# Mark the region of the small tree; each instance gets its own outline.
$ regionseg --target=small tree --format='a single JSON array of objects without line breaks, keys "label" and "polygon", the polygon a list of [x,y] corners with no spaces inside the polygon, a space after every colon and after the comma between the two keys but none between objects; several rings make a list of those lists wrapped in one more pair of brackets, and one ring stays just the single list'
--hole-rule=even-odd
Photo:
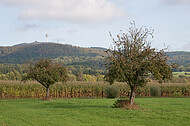
[{"label": "small tree", "polygon": [[33,79],[37,81],[41,84],[46,88],[46,99],[50,98],[49,97],[49,89],[50,85],[53,85],[54,83],[59,81],[66,82],[68,75],[67,68],[60,63],[56,63],[51,61],[52,60],[45,59],[41,59],[33,65],[30,64],[27,71],[26,76],[23,76],[22,81],[27,81],[25,80]]},{"label": "small tree", "polygon": [[106,81],[110,82],[110,84],[114,83],[115,80],[123,82],[126,82],[130,87],[131,91],[129,103],[131,105],[133,105],[135,97],[135,93],[137,89],[138,86],[144,86],[148,81],[147,82],[147,77],[151,74],[153,79],[158,80],[161,84],[163,79],[171,79],[172,75],[172,71],[170,67],[167,63],[167,58],[165,54],[163,49],[159,51],[154,48],[151,48],[150,42],[147,39],[148,36],[153,37],[153,30],[149,29],[145,27],[137,28],[134,22],[133,22],[129,28],[129,29],[128,33],[124,33],[120,35],[117,35],[117,39],[113,39],[114,44],[114,48],[110,49],[107,50],[108,58],[106,59],[107,73],[105,77]]}]

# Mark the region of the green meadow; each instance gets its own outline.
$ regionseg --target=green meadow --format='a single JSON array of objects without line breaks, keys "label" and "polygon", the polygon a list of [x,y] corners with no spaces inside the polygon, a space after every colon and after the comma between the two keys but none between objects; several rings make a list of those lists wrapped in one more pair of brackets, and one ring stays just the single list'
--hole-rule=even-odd
[{"label": "green meadow", "polygon": [[139,125],[143,126],[148,125],[153,126],[185,126],[190,125],[190,98],[136,98],[135,100],[138,105],[141,108],[137,110],[126,110],[117,108],[113,108],[113,103],[118,99],[55,99],[51,101],[44,101],[40,99],[0,99],[0,125],[5,126],[130,126]]}]

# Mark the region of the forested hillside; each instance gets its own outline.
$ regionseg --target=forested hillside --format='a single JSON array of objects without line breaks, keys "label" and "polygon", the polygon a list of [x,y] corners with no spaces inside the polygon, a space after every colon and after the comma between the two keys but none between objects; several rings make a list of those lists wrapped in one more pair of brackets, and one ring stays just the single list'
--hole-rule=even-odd
[{"label": "forested hillside", "polygon": [[168,55],[170,60],[168,61],[173,62],[186,66],[190,65],[190,52],[178,51],[174,52],[167,52],[166,55]]},{"label": "forested hillside", "polygon": [[[24,43],[9,47],[0,47],[0,74],[4,74],[6,75],[7,79],[12,78],[14,78],[10,76],[18,72],[21,74],[25,74],[25,65],[22,64],[29,62],[33,62],[41,58],[46,58],[51,59],[57,62],[63,62],[69,69],[69,73],[71,77],[75,77],[75,76],[79,77],[78,80],[85,80],[84,76],[89,79],[89,77],[84,75],[89,75],[96,76],[98,78],[102,75],[103,75],[105,71],[104,68],[104,57],[102,57],[106,54],[104,52],[105,48],[94,47],[92,48],[86,48],[78,47],[66,44],[48,43],[42,43],[37,42],[33,43],[28,43],[30,44]],[[1,75],[1,77],[5,78],[4,75],[3,76]],[[102,80],[102,76],[101,76],[101,80]]]},{"label": "forested hillside", "polygon": [[166,56],[167,54],[169,58],[169,61],[167,62],[171,63],[175,63],[179,66],[174,70],[179,72],[182,71],[188,71],[189,73],[190,69],[190,52],[180,51],[176,51],[174,52],[166,52]]},{"label": "forested hillside", "polygon": [[[96,74],[104,75],[105,71],[104,60],[105,52],[106,48],[96,47],[86,48],[78,47],[66,44],[49,43],[45,43],[35,42],[33,43],[23,43],[16,45],[8,47],[0,47],[0,73],[5,74],[9,73],[12,71],[17,71],[22,74],[24,73],[24,63],[36,61],[41,58],[48,58],[58,62],[64,62],[65,65],[69,67],[69,70],[70,74],[73,74],[77,76],[80,76],[80,74],[97,75]],[[166,52],[166,56],[167,54],[169,58],[169,63],[177,63],[178,67],[173,71],[190,71],[190,52]]]},{"label": "forested hillside", "polygon": [[35,61],[41,58],[50,58],[52,59],[64,56],[87,56],[94,57],[100,55],[104,55],[104,51],[102,50],[90,48],[83,48],[70,45],[66,44],[48,43],[40,43],[36,42],[36,43],[25,44],[21,44],[9,47],[0,47],[0,63],[20,64],[22,64],[28,61]]}]

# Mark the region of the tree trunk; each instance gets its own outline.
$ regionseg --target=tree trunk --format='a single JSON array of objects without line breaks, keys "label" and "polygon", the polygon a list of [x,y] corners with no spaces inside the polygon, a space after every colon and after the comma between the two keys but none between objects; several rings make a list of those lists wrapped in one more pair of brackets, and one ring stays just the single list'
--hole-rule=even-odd
[{"label": "tree trunk", "polygon": [[129,103],[131,106],[134,104],[134,101],[136,93],[136,86],[132,87],[131,86],[131,91]]},{"label": "tree trunk", "polygon": [[46,87],[46,100],[50,99],[49,98],[49,87],[50,86]]}]

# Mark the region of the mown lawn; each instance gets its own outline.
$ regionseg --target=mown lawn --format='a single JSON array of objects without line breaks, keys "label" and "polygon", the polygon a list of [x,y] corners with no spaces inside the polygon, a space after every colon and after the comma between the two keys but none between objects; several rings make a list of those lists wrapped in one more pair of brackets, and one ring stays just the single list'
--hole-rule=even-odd
[{"label": "mown lawn", "polygon": [[141,108],[140,110],[124,110],[116,108],[112,108],[115,99],[58,99],[51,101],[43,101],[39,99],[10,99],[0,100],[0,125],[5,126],[67,126],[129,126],[140,125],[161,126],[159,125],[167,126],[171,125],[172,126],[183,126],[190,125],[190,98],[136,98],[135,100]]}]

